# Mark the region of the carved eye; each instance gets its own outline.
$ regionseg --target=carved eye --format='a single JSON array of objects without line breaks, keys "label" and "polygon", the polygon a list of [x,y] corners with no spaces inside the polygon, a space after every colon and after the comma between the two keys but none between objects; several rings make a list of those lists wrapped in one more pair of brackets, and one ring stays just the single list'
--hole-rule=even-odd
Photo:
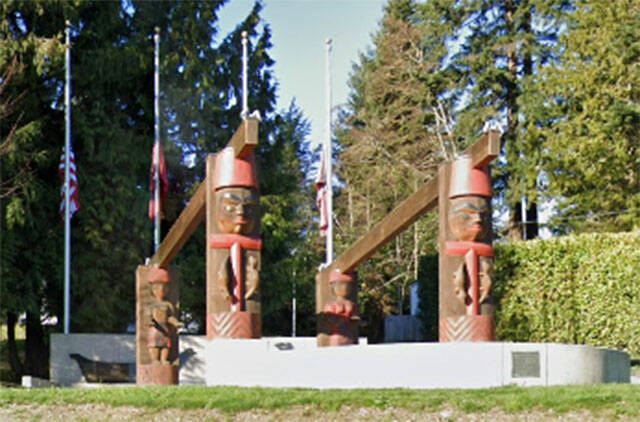
[{"label": "carved eye", "polygon": [[230,213],[234,211],[235,209],[236,208],[232,205],[228,204],[224,206],[224,209],[225,211]]}]

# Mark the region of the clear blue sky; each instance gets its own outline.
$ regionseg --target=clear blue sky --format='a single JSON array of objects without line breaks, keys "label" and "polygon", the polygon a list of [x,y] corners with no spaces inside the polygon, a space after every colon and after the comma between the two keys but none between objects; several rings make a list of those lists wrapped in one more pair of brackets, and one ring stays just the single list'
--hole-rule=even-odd
[{"label": "clear blue sky", "polygon": [[[364,52],[371,44],[371,36],[376,30],[382,15],[385,0],[265,0],[262,16],[271,29],[273,46],[271,54],[276,63],[274,69],[279,84],[278,93],[278,108],[286,108],[294,97],[312,126],[311,140],[315,143],[320,141],[324,133],[325,109],[325,39],[329,37],[333,39],[332,66],[332,86],[333,106],[345,103],[349,92],[347,83],[353,64],[358,60],[359,52]],[[219,20],[222,36],[235,27],[248,13],[253,5],[253,0],[231,0],[222,10],[219,16]]]}]

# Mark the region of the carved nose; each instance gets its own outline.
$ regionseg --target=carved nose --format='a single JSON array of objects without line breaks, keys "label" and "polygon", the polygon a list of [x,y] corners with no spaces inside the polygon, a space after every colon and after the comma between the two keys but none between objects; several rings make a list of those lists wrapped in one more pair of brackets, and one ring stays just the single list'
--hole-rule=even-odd
[{"label": "carved nose", "polygon": [[241,204],[239,204],[236,208],[236,214],[240,216],[243,216],[244,214],[244,206]]}]

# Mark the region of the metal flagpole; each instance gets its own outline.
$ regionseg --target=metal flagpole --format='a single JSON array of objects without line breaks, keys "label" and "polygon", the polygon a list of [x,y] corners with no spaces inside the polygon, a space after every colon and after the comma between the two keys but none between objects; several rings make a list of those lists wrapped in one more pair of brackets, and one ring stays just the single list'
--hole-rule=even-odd
[{"label": "metal flagpole", "polygon": [[65,177],[64,188],[65,194],[64,217],[65,237],[64,260],[64,334],[68,335],[70,331],[70,251],[71,247],[70,230],[70,170],[71,114],[70,106],[71,86],[71,77],[70,68],[71,64],[70,43],[71,22],[67,21],[66,22],[65,80],[65,164]]},{"label": "metal flagpole", "polygon": [[154,252],[157,252],[160,244],[160,239],[161,235],[160,230],[160,181],[160,144],[159,107],[159,52],[160,30],[157,26],[155,29],[154,42],[154,125],[155,146],[154,151],[155,168],[154,175]]},{"label": "metal flagpole", "polygon": [[249,113],[248,106],[248,77],[247,73],[248,61],[248,38],[247,40],[248,33],[244,30],[241,35],[242,35],[242,105],[241,118],[246,119]]},{"label": "metal flagpole", "polygon": [[332,46],[332,42],[331,38],[327,38],[325,42],[326,46],[326,112],[326,121],[324,145],[326,182],[325,187],[327,190],[327,213],[328,217],[326,235],[326,265],[330,265],[333,261],[333,203],[332,180],[332,128],[331,117],[332,105],[331,90],[330,57]]}]

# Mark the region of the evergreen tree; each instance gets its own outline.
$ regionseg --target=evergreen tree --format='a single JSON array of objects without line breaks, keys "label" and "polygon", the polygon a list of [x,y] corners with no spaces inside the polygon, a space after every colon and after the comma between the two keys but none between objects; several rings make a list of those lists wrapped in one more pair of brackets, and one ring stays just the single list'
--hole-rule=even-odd
[{"label": "evergreen tree", "polygon": [[[336,201],[338,218],[336,234],[338,250],[349,246],[399,203],[436,174],[438,164],[457,150],[447,110],[452,106],[443,95],[453,81],[441,71],[441,64],[448,53],[443,38],[451,34],[451,27],[443,24],[438,16],[423,20],[423,6],[412,0],[395,0],[386,6],[380,29],[375,36],[373,50],[362,56],[351,79],[352,92],[347,110],[343,110],[339,123],[338,138],[340,145],[338,173],[345,185]],[[438,228],[432,215],[421,220],[357,269],[361,283],[360,306],[370,324],[369,335],[372,340],[379,340],[382,316],[393,312],[402,313],[408,284],[416,280],[419,255],[434,251]]]},{"label": "evergreen tree", "polygon": [[560,213],[555,225],[563,230],[614,231],[629,230],[637,226],[637,217],[640,204],[640,150],[640,5],[635,1],[579,1],[561,41],[560,61],[558,65],[545,67],[535,80],[535,93],[528,98],[536,112],[536,120],[526,127],[531,136],[544,140],[543,167],[551,196],[557,199]]}]

